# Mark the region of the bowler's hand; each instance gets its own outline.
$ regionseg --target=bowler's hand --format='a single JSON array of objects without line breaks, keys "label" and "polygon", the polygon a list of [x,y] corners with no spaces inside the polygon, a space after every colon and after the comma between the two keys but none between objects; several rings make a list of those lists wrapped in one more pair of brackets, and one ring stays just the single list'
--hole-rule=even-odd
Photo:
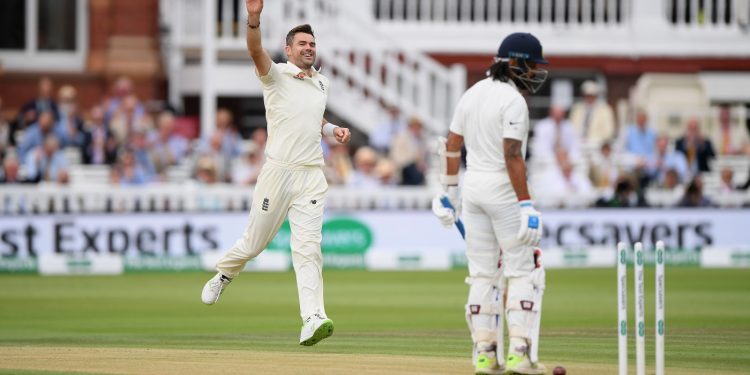
[{"label": "bowler's hand", "polygon": [[342,144],[348,143],[351,137],[350,129],[341,127],[337,127],[334,131],[334,136],[337,141]]},{"label": "bowler's hand", "polygon": [[245,0],[247,9],[249,15],[260,15],[263,9],[264,4],[264,0]]}]

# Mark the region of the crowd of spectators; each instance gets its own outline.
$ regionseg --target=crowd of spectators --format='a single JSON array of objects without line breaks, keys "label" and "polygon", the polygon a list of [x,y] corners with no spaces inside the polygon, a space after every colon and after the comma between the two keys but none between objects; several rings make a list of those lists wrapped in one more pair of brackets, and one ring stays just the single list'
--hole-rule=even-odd
[{"label": "crowd of spectators", "polygon": [[730,106],[720,106],[716,119],[706,116],[687,117],[683,125],[684,131],[679,137],[671,138],[652,124],[645,110],[634,108],[633,122],[618,126],[612,109],[601,97],[600,85],[592,81],[585,81],[582,86],[583,99],[572,106],[568,117],[564,108],[552,105],[548,117],[534,124],[530,146],[530,181],[539,198],[549,203],[563,205],[577,198],[594,196],[595,205],[601,207],[639,207],[657,204],[648,200],[647,189],[671,192],[678,206],[712,206],[713,202],[704,193],[704,180],[709,177],[718,181],[718,188],[721,193],[747,189],[750,182],[737,183],[734,168],[715,163],[715,159],[727,156],[740,156],[750,162],[750,135],[744,118],[734,122]]},{"label": "crowd of spectators", "polygon": [[[191,180],[199,184],[225,183],[246,186],[255,184],[265,159],[266,129],[262,126],[255,127],[247,140],[240,136],[231,111],[225,108],[218,108],[211,134],[192,139],[179,126],[180,117],[171,111],[148,108],[135,92],[132,81],[124,76],[114,82],[108,95],[90,108],[80,109],[76,87],[64,85],[56,89],[52,79],[44,77],[39,80],[38,94],[22,106],[17,114],[7,119],[0,115],[0,183],[29,183],[50,182],[64,184],[70,183],[70,170],[77,164],[109,167],[111,183],[117,185],[144,185],[169,181],[169,170],[176,167],[187,169]],[[429,162],[427,140],[421,121],[415,117],[404,120],[396,107],[391,107],[388,116],[369,139],[369,144],[345,145],[324,138],[323,145],[327,176],[330,184],[361,188],[403,185],[424,185]]]},{"label": "crowd of spectators", "polygon": [[76,87],[65,85],[56,90],[51,79],[44,77],[39,80],[38,94],[21,107],[16,116],[10,119],[0,117],[0,157],[3,167],[0,171],[0,182],[27,183],[52,182],[65,184],[70,182],[70,169],[76,164],[105,166],[109,168],[111,183],[121,185],[143,185],[167,180],[169,168],[176,166],[186,166],[197,180],[212,180],[204,174],[209,169],[217,181],[232,182],[229,163],[239,156],[240,137],[233,125],[231,112],[218,110],[215,130],[203,143],[187,137],[177,127],[177,117],[170,110],[150,110],[136,93],[132,81],[123,76],[113,83],[110,94],[89,108],[80,108]]},{"label": "crowd of spectators", "polygon": [[[246,140],[240,136],[231,110],[218,108],[212,134],[193,139],[179,128],[179,117],[167,110],[150,110],[137,95],[130,80],[124,76],[113,83],[109,95],[86,110],[80,108],[76,88],[66,84],[56,89],[49,78],[40,78],[37,97],[32,98],[10,119],[0,118],[0,183],[70,182],[70,168],[75,164],[108,166],[110,183],[120,185],[143,185],[169,181],[171,168],[181,167],[195,183],[203,185],[222,183],[247,186],[255,184],[265,159],[266,128],[257,126]],[[529,166],[531,186],[540,202],[568,202],[577,199],[603,207],[649,206],[645,191],[650,188],[675,192],[680,205],[688,206],[713,204],[703,193],[705,176],[712,173],[722,193],[748,188],[749,182],[738,183],[733,168],[711,171],[717,156],[742,155],[750,159],[750,136],[743,121],[733,121],[731,107],[721,106],[716,119],[690,116],[683,125],[685,130],[680,137],[672,138],[653,127],[646,111],[635,108],[632,123],[618,125],[612,108],[602,97],[601,87],[593,81],[585,81],[581,88],[583,98],[568,108],[553,104],[547,117],[533,124],[529,146]],[[325,172],[330,185],[369,189],[387,186],[425,185],[435,157],[432,152],[436,134],[428,134],[418,116],[403,116],[396,106],[387,107],[385,118],[377,122],[365,143],[345,146],[324,137]],[[710,120],[718,124],[710,128]]]}]

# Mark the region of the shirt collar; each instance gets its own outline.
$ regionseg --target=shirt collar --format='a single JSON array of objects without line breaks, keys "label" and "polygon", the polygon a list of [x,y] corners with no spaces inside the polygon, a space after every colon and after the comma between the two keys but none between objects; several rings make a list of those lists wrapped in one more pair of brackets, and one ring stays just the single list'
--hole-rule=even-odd
[{"label": "shirt collar", "polygon": [[[288,71],[294,76],[298,75],[300,73],[304,73],[303,70],[288,60],[287,63],[286,61]],[[320,69],[313,66],[312,69],[312,76],[311,78],[316,76],[320,71]]]}]

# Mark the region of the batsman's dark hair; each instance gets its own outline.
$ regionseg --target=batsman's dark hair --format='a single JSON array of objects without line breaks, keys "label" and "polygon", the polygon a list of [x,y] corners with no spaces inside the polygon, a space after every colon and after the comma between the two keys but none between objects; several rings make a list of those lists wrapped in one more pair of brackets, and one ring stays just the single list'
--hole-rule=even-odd
[{"label": "batsman's dark hair", "polygon": [[312,27],[308,24],[305,24],[294,27],[287,33],[286,40],[286,44],[287,46],[291,46],[293,42],[294,35],[298,33],[304,33],[312,35],[314,38],[314,33]]},{"label": "batsman's dark hair", "polygon": [[488,70],[486,74],[494,80],[497,80],[503,82],[507,82],[511,78],[509,69],[509,65],[507,60],[499,60],[493,64]]}]

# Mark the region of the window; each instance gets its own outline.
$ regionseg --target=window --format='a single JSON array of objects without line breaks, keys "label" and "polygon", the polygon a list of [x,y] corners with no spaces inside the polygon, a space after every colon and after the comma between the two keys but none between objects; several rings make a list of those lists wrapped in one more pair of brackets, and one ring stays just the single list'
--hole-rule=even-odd
[{"label": "window", "polygon": [[38,0],[39,2],[37,18],[38,22],[37,45],[40,50],[61,50],[74,51],[76,48],[76,0]]},{"label": "window", "polygon": [[88,18],[87,13],[88,0],[0,0],[0,62],[6,70],[45,71],[84,71],[87,45]]},{"label": "window", "polygon": [[26,22],[24,0],[5,0],[0,2],[0,50],[10,49],[21,50],[25,49],[25,36]]}]

